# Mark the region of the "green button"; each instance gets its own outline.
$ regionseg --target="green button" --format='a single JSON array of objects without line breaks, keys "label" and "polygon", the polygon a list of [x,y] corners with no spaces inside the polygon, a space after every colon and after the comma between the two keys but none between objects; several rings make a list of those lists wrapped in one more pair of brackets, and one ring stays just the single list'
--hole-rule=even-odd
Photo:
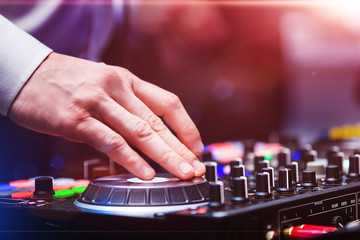
[{"label": "green button", "polygon": [[270,161],[273,159],[274,155],[272,154],[266,154],[268,155],[264,155],[264,159]]},{"label": "green button", "polygon": [[82,186],[80,187],[75,187],[71,189],[75,194],[79,194],[79,195],[83,193],[87,187],[88,186]]},{"label": "green button", "polygon": [[65,190],[61,190],[55,191],[55,195],[54,196],[58,198],[65,198],[74,196],[74,191],[70,189],[63,189]]}]

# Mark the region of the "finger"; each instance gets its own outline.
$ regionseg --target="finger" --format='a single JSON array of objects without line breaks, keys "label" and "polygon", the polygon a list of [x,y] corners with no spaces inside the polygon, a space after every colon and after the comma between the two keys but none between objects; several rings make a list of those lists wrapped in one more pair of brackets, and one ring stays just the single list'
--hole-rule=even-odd
[{"label": "finger", "polygon": [[143,81],[139,79],[135,79],[133,89],[136,96],[142,101],[157,115],[163,117],[165,121],[176,133],[179,139],[191,150],[197,155],[201,155],[203,150],[203,146],[199,132],[191,119],[184,108],[177,96],[154,85]]},{"label": "finger", "polygon": [[95,102],[99,105],[94,108],[97,116],[101,116],[102,120],[109,126],[121,135],[126,136],[126,140],[132,145],[137,148],[159,164],[172,174],[182,179],[188,179],[194,177],[194,169],[186,160],[179,155],[163,141],[160,137],[150,126],[147,122],[129,112],[112,99],[109,97],[105,97]]},{"label": "finger", "polygon": [[[122,106],[135,115],[146,121],[151,127],[161,138],[168,145],[178,154],[194,167],[195,172],[195,176],[202,176],[205,172],[205,167],[189,149],[185,145],[180,142],[178,138],[173,135],[173,134],[162,121],[159,117],[158,117],[142,102],[134,95],[132,93],[124,95],[123,94],[119,96],[113,96],[116,101],[121,103]],[[125,96],[126,101],[122,100]]]},{"label": "finger", "polygon": [[75,131],[79,138],[100,151],[105,153],[109,157],[113,160],[121,165],[131,173],[136,176],[142,179],[147,180],[152,180],[155,176],[155,172],[148,163],[137,154],[126,142],[121,136],[102,123],[92,117],[88,117],[79,123],[76,127]]}]

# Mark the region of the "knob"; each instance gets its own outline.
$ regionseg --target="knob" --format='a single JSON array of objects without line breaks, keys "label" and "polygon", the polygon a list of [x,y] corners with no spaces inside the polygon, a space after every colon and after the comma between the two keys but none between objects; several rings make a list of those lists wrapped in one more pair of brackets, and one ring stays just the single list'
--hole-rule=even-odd
[{"label": "knob", "polygon": [[224,187],[223,182],[219,181],[217,182],[211,182],[209,183],[210,187],[210,195],[209,206],[213,208],[218,208],[224,206]]},{"label": "knob", "polygon": [[359,173],[359,169],[360,155],[356,154],[357,155],[349,156],[349,171],[347,175],[348,180],[352,181],[354,180],[358,180],[360,176]]},{"label": "knob", "polygon": [[355,155],[356,154],[360,154],[360,149],[358,148],[356,149],[355,149],[353,154]]},{"label": "knob", "polygon": [[309,150],[305,155],[303,158],[303,161],[307,162],[305,163],[315,161],[317,160],[317,152],[314,150]]},{"label": "knob", "polygon": [[328,149],[326,154],[327,158],[327,159],[329,163],[332,162],[332,159],[334,155],[340,151],[340,148],[337,146],[333,146],[329,149]]},{"label": "knob", "polygon": [[278,154],[278,158],[279,166],[282,167],[280,166],[285,166],[290,163],[291,159],[290,152],[290,150],[286,148],[283,148]]},{"label": "knob", "polygon": [[237,177],[244,176],[245,176],[245,169],[244,165],[240,165],[236,166],[233,166],[231,170],[231,177],[232,179]]},{"label": "knob", "polygon": [[37,177],[35,180],[35,190],[33,194],[35,198],[52,198],[52,197],[55,193],[53,189],[53,179],[54,178],[45,176],[43,177]]},{"label": "knob", "polygon": [[303,148],[299,150],[301,155],[300,161],[303,161],[305,156],[312,150],[312,146],[308,144],[306,144]]},{"label": "knob", "polygon": [[315,171],[311,170],[304,170],[302,173],[302,181],[301,186],[305,188],[310,188],[317,187],[318,185],[316,181],[316,175]]},{"label": "knob", "polygon": [[260,162],[263,162],[265,160],[264,156],[255,156],[254,159],[255,166],[255,170],[256,172],[260,170],[262,168],[258,166],[259,161]]},{"label": "knob", "polygon": [[329,163],[329,165],[335,165],[339,167],[340,174],[344,173],[343,172],[343,161],[345,157],[344,153],[342,152],[337,152],[339,153],[335,153],[332,158],[332,162]]},{"label": "knob", "polygon": [[247,180],[248,179],[244,176],[240,176],[242,177],[235,177],[233,180],[233,196],[232,201],[235,202],[243,202],[248,200]]},{"label": "knob", "polygon": [[263,173],[257,173],[256,178],[256,187],[255,198],[258,199],[267,199],[271,197],[270,188],[269,177],[269,173],[265,172]]},{"label": "knob", "polygon": [[212,153],[210,151],[207,151],[203,152],[203,153],[201,157],[202,158],[201,161],[204,162],[210,162],[214,161],[213,156],[212,158]]},{"label": "knob", "polygon": [[205,168],[206,168],[205,177],[208,182],[216,182],[217,180],[217,163],[215,162],[204,162]]},{"label": "knob", "polygon": [[256,164],[259,164],[257,165],[258,169],[257,167],[256,172],[261,172],[262,167],[263,168],[265,168],[269,167],[269,161],[263,160],[265,161],[260,161]]},{"label": "knob", "polygon": [[294,189],[292,186],[292,181],[289,175],[291,175],[288,173],[292,170],[286,168],[284,169],[279,169],[278,183],[278,187],[276,190],[277,192],[282,193],[289,193],[294,191]]},{"label": "knob", "polygon": [[272,167],[268,167],[266,168],[262,168],[262,172],[265,172],[269,173],[269,181],[270,187],[271,189],[275,188],[274,177],[274,168]]},{"label": "knob", "polygon": [[286,167],[286,168],[291,169],[292,180],[292,184],[295,185],[299,182],[298,169],[298,163],[296,162],[292,162],[291,164],[287,164]]},{"label": "knob", "polygon": [[335,184],[339,184],[340,182],[339,167],[335,165],[330,165],[326,167],[326,174],[325,183],[328,184],[332,185]]},{"label": "knob", "polygon": [[238,157],[240,158],[237,158],[231,161],[230,164],[231,167],[237,165],[243,165],[243,161],[242,158]]}]

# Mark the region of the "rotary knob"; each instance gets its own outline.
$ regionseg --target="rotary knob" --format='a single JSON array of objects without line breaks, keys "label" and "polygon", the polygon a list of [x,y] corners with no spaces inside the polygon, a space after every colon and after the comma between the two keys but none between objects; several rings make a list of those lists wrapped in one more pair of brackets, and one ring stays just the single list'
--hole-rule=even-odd
[{"label": "rotary knob", "polygon": [[212,208],[219,208],[223,206],[224,206],[224,187],[223,182],[219,181],[217,182],[211,182],[209,183],[210,187],[210,195],[209,206]]},{"label": "rotary knob", "polygon": [[245,176],[245,169],[244,165],[239,165],[237,166],[233,166],[231,170],[231,177],[232,179],[235,178],[243,176]]},{"label": "rotary knob", "polygon": [[332,160],[333,161],[329,162],[329,165],[335,165],[339,167],[340,174],[344,173],[343,172],[343,161],[345,157],[344,153],[342,152],[338,152],[333,155]]},{"label": "rotary knob", "polygon": [[34,197],[37,198],[52,198],[55,193],[53,189],[53,181],[52,177],[49,177],[45,176],[43,177],[37,177],[35,180],[35,190],[33,194]]},{"label": "rotary knob", "polygon": [[298,168],[298,163],[296,162],[292,162],[291,164],[287,164],[286,167],[286,168],[291,169],[292,181],[292,185],[296,185],[299,181],[298,170],[299,166]]},{"label": "rotary knob", "polygon": [[258,166],[259,162],[263,162],[265,160],[264,156],[255,156],[254,159],[255,168],[255,172],[259,171],[259,170],[262,168]]},{"label": "rotary knob", "polygon": [[290,152],[290,150],[286,148],[283,148],[278,154],[278,162],[279,167],[281,167],[285,166],[290,163],[291,159]]},{"label": "rotary knob", "polygon": [[334,185],[339,184],[341,179],[340,178],[339,171],[339,167],[335,165],[330,165],[326,167],[326,174],[325,183],[329,185]]},{"label": "rotary knob", "polygon": [[294,188],[292,186],[292,181],[289,173],[291,170],[286,168],[284,169],[279,169],[278,184],[278,188],[275,190],[279,193],[289,193],[294,192]]},{"label": "rotary knob", "polygon": [[315,171],[311,170],[304,170],[302,173],[302,181],[301,186],[305,188],[310,188],[317,187],[318,185],[316,181],[316,175]]},{"label": "rotary knob", "polygon": [[265,161],[259,161],[257,167],[256,172],[261,172],[261,169],[264,168],[268,168],[269,166],[269,161],[263,160]]},{"label": "rotary knob", "polygon": [[308,162],[312,162],[317,160],[317,152],[314,150],[309,150],[305,155],[303,158],[303,159],[306,163]]},{"label": "rotary knob", "polygon": [[268,167],[266,168],[262,168],[262,172],[266,172],[269,173],[269,181],[270,187],[271,189],[275,188],[274,175],[274,168],[272,167]]},{"label": "rotary knob", "polygon": [[328,162],[331,163],[332,161],[333,156],[340,151],[340,148],[337,146],[333,146],[329,149],[328,149],[326,154]]},{"label": "rotary knob", "polygon": [[233,195],[232,202],[240,203],[248,200],[247,180],[247,178],[243,176],[239,177],[237,177],[233,179]]},{"label": "rotary knob", "polygon": [[208,182],[216,182],[217,180],[217,163],[215,162],[204,162],[205,168],[206,168],[205,177]]},{"label": "rotary knob", "polygon": [[258,199],[266,199],[271,198],[269,178],[269,173],[265,172],[261,173],[257,173],[256,178],[256,187],[255,198]]},{"label": "rotary knob", "polygon": [[360,155],[356,154],[354,155],[349,157],[349,171],[347,175],[347,180],[350,181],[354,181],[359,180],[360,177],[359,172]]}]

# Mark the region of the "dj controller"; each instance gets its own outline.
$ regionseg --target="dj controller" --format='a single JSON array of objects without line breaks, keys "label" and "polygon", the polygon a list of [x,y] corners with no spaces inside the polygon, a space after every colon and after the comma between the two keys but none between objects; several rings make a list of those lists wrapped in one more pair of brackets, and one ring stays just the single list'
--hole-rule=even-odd
[{"label": "dj controller", "polygon": [[309,238],[322,239],[339,239],[360,236],[360,226],[358,222],[360,211],[360,198],[359,145],[343,142],[322,143],[297,149],[291,149],[279,144],[265,143],[249,150],[240,141],[208,145],[201,159],[207,168],[205,176],[183,181],[167,173],[159,173],[152,181],[143,181],[128,174],[101,177],[93,180],[55,179],[51,177],[39,177],[32,179],[14,181],[0,186],[0,239],[97,239],[101,238],[132,239],[154,238],[173,239],[195,238],[220,239],[305,239]]}]

